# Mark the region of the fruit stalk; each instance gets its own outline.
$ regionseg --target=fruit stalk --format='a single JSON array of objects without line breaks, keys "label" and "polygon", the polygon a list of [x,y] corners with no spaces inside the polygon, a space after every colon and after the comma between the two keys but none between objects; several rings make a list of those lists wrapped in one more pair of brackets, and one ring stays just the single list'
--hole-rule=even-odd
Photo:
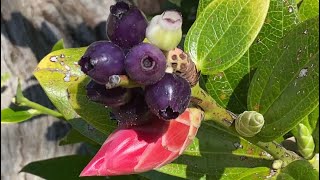
[{"label": "fruit stalk", "polygon": [[265,142],[257,141],[252,138],[245,137],[240,135],[235,129],[235,128],[232,124],[239,116],[229,111],[218,105],[214,99],[209,95],[197,84],[196,86],[192,88],[192,98],[193,96],[192,102],[194,103],[204,110],[205,114],[204,120],[210,120],[216,122],[224,127],[229,134],[240,136],[250,142],[258,146],[264,150],[268,153],[273,156],[274,159],[279,159],[283,161],[282,167],[284,167],[293,161],[303,159],[294,152],[288,150],[276,142]]},{"label": "fruit stalk", "polygon": [[214,99],[209,95],[197,84],[197,85],[192,88],[192,97],[191,102],[195,103],[197,105],[203,110],[204,110],[205,114],[204,120],[212,120],[227,128],[229,128],[237,118],[237,115],[229,111],[218,105]]}]

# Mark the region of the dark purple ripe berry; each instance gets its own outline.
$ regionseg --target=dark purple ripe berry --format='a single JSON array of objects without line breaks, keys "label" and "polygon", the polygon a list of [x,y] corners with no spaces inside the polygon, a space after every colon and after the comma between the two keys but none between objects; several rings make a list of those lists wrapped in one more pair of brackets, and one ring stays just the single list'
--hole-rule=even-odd
[{"label": "dark purple ripe berry", "polygon": [[98,41],[91,44],[86,51],[84,55],[80,59],[78,64],[81,66],[81,70],[95,81],[100,84],[105,84],[109,81],[109,76],[114,75],[119,75],[125,73],[124,68],[124,62],[125,56],[121,48],[114,44],[110,42],[106,41]]},{"label": "dark purple ripe berry", "polygon": [[150,44],[146,43],[142,43],[134,47],[129,51],[125,60],[125,69],[130,78],[138,83],[142,84],[143,85],[148,85],[156,83],[158,81],[164,76],[166,67],[166,58],[160,49]]},{"label": "dark purple ripe berry", "polygon": [[191,89],[189,83],[185,79],[173,74],[166,73],[164,77],[160,81],[155,84],[146,87],[145,92],[145,96],[146,102],[151,111],[158,116],[163,119],[168,120],[177,118],[180,114],[184,112],[188,105],[190,101]]},{"label": "dark purple ripe berry", "polygon": [[147,20],[141,11],[135,6],[123,1],[120,1],[110,7],[110,12],[107,23],[107,34],[110,40],[121,47],[127,49],[132,47],[138,44],[144,40],[145,36],[146,28],[148,24]]},{"label": "dark purple ripe berry", "polygon": [[118,125],[121,127],[127,127],[145,124],[146,123],[153,118],[150,117],[154,116],[149,110],[149,109],[145,101],[145,99],[143,95],[142,89],[138,88],[136,88],[132,90],[132,97],[130,101],[128,103],[116,108],[112,108],[112,112],[114,115],[115,119],[119,120],[118,121]]},{"label": "dark purple ripe berry", "polygon": [[102,104],[109,107],[117,107],[123,105],[129,101],[131,96],[131,93],[129,89],[127,89],[119,87],[111,89],[106,89],[104,85],[98,84],[92,80],[87,84],[86,89],[86,91],[88,99],[95,102]]}]

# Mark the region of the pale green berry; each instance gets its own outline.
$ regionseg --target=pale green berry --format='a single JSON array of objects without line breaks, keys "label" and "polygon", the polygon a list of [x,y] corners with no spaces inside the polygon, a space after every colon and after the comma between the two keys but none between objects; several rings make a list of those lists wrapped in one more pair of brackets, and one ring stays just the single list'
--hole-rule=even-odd
[{"label": "pale green berry", "polygon": [[263,115],[255,111],[244,111],[243,113],[239,115],[235,122],[235,128],[237,132],[241,135],[245,137],[252,137],[254,136],[261,131],[262,126],[263,128],[264,123],[264,119]]},{"label": "pale green berry", "polygon": [[154,44],[156,46],[162,50],[168,51],[174,49],[178,45],[181,40],[182,36],[182,28],[181,30],[182,22],[182,17],[180,13],[176,11],[172,10],[171,10],[163,12],[161,15],[154,16],[148,26],[146,30],[146,37],[150,43]]}]

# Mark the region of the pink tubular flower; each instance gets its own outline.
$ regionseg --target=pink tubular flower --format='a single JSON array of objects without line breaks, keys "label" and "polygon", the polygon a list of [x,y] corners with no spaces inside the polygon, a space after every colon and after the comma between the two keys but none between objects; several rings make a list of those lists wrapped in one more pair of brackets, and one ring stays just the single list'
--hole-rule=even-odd
[{"label": "pink tubular flower", "polygon": [[119,128],[112,133],[104,143],[98,152],[81,173],[80,176],[106,176],[132,174],[143,172],[158,168],[171,162],[184,152],[187,146],[191,143],[195,136],[199,127],[204,114],[201,110],[194,108],[189,108],[177,118],[169,121],[164,121],[156,118],[149,124],[133,127],[129,129]]}]

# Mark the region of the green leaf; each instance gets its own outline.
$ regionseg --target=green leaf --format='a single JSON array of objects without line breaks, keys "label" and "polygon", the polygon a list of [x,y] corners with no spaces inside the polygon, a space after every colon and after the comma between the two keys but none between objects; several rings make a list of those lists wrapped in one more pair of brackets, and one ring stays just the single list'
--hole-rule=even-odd
[{"label": "green leaf", "polygon": [[72,49],[62,49],[51,53],[44,57],[40,62],[34,72],[35,76],[46,93],[51,101],[59,111],[63,114],[66,119],[71,119],[77,117],[77,115],[73,109],[68,101],[68,97],[67,88],[70,84],[77,83],[80,77],[85,76],[81,71],[80,67],[77,63],[83,54],[86,48],[76,48]]},{"label": "green leaf", "polygon": [[179,157],[176,161],[161,168],[158,171],[174,176],[187,179],[244,179],[254,177],[253,179],[257,179],[265,177],[269,174],[272,162],[271,160],[271,156],[258,147],[237,136],[231,135],[210,122],[203,122],[198,132],[197,137],[184,153],[183,155]]},{"label": "green leaf", "polygon": [[38,65],[34,72],[35,76],[51,101],[58,110],[58,111],[62,113],[66,120],[77,130],[82,134],[100,144],[104,142],[106,138],[106,135],[91,126],[91,125],[79,118],[79,116],[73,109],[68,99],[68,94],[67,89],[71,84],[75,84],[79,83],[79,79],[85,76],[80,69],[78,62],[81,57],[85,52],[86,48],[73,48],[69,49],[63,49],[52,52],[43,58]]},{"label": "green leaf", "polygon": [[214,1],[215,0],[200,0],[198,6],[197,13],[197,17],[199,17],[199,16],[203,11],[210,3]]},{"label": "green leaf", "polygon": [[236,63],[247,50],[254,40],[259,32],[262,26],[268,10],[269,4],[269,0],[259,1],[261,0],[243,0],[239,1],[221,0],[215,0],[207,6],[197,19],[189,31],[185,41],[185,49],[189,54],[203,74],[213,74],[224,70]]},{"label": "green leaf", "polygon": [[319,75],[319,49],[318,42],[319,32],[318,25],[320,25],[317,18],[302,23],[290,32],[275,46],[269,52],[262,60],[264,63],[257,70],[250,85],[248,100],[248,108],[259,112],[263,114],[265,118],[265,124],[258,136],[261,141],[271,141],[283,135],[295,126],[319,104],[319,83],[318,79]]},{"label": "green leaf", "polygon": [[[86,180],[105,180],[107,177],[79,177],[79,175],[82,170],[92,158],[88,156],[70,155],[72,156],[66,156],[49,159],[40,161],[32,162],[25,166],[21,171],[32,174],[38,176],[47,180],[59,180],[57,179],[66,180],[77,180],[81,179]],[[106,179],[117,180],[135,180],[144,179],[137,175],[130,175],[126,176],[119,176],[109,177]]]},{"label": "green leaf", "polygon": [[[297,9],[294,0],[283,1],[281,0],[271,0],[269,10],[265,22],[254,43],[250,47],[248,51],[243,55],[239,61],[224,71],[211,76],[203,76],[201,79],[201,84],[214,99],[222,106],[236,113],[240,113],[247,109],[247,96],[250,83],[253,73],[253,69],[257,67],[258,62],[261,58],[261,56],[267,53],[273,45],[283,37],[284,33],[290,29],[290,27],[297,23]],[[292,12],[287,11],[289,7],[293,8]]]},{"label": "green leaf", "polygon": [[67,135],[60,140],[59,145],[65,145],[78,143],[85,142],[95,145],[96,145],[96,142],[83,135],[79,132],[73,128],[67,133]]},{"label": "green leaf", "polygon": [[314,152],[317,153],[319,153],[319,121],[318,121],[315,129],[312,134],[315,144],[315,148]]},{"label": "green leaf", "polygon": [[25,110],[19,110],[17,111],[10,108],[6,108],[6,109],[1,110],[1,123],[16,123],[25,121],[37,115],[38,115],[42,113],[37,110],[33,109]]},{"label": "green leaf", "polygon": [[93,126],[93,127],[106,134],[110,134],[116,127],[116,121],[112,120],[111,121],[109,117],[110,111],[101,104],[96,103],[89,100],[86,94],[86,90],[85,88],[88,83],[90,80],[90,78],[86,77],[84,78],[79,79],[79,83],[75,84],[69,86],[68,90],[69,98],[70,103],[73,108],[79,115]]},{"label": "green leaf", "polygon": [[[72,156],[67,156],[59,157],[51,159],[44,160],[32,162],[26,165],[20,172],[24,172],[39,176],[40,177],[49,180],[65,179],[72,180],[76,180],[80,179],[79,175],[81,171],[86,165],[90,160],[91,158],[87,156],[71,155]],[[85,177],[87,178],[80,178],[83,179],[106,179],[103,177],[95,177],[91,178]]]},{"label": "green leaf", "polygon": [[7,72],[3,74],[1,74],[1,89],[3,87],[6,82],[7,82],[10,77],[10,74]]},{"label": "green leaf", "polygon": [[63,39],[61,39],[52,47],[51,52],[59,50],[64,49],[64,43]]},{"label": "green leaf", "polygon": [[288,179],[297,180],[315,180],[319,179],[319,174],[308,161],[303,160],[299,160],[291,163],[281,170],[280,174],[277,176],[277,180],[290,180]]},{"label": "green leaf", "polygon": [[304,21],[308,19],[312,18],[316,16],[319,16],[319,0],[303,0],[299,8],[299,12],[300,18],[303,22]]}]

